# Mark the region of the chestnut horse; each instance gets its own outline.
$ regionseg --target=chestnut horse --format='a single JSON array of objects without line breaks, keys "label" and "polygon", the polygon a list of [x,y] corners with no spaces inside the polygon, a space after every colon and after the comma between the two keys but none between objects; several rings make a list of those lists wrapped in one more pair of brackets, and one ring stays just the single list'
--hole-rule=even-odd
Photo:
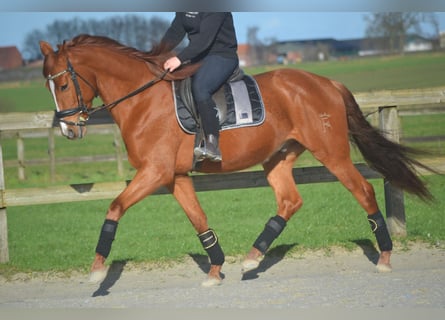
[{"label": "chestnut horse", "polygon": [[[214,230],[209,227],[208,221],[195,193],[193,182],[189,174],[192,170],[194,141],[194,135],[184,132],[178,124],[175,112],[171,81],[191,76],[196,69],[195,65],[187,65],[172,73],[166,73],[161,67],[164,61],[174,53],[162,50],[162,45],[156,46],[148,53],[124,46],[109,38],[85,35],[79,35],[53,49],[49,43],[41,41],[40,48],[44,58],[43,74],[55,101],[62,134],[70,139],[82,138],[85,134],[87,117],[96,111],[92,106],[93,97],[99,96],[119,127],[127,149],[129,162],[137,171],[131,182],[111,203],[101,230],[89,280],[98,282],[104,280],[108,268],[105,263],[120,220],[128,208],[163,186],[168,188],[186,213],[210,259],[210,268],[203,286],[217,285],[221,283],[221,269],[224,262],[224,255]],[[373,188],[357,170],[350,159],[350,140],[357,146],[370,166],[379,172],[394,185],[423,199],[432,197],[424,183],[417,176],[413,166],[422,165],[410,156],[410,149],[388,140],[367,122],[350,91],[340,83],[308,72],[292,69],[279,69],[254,76],[262,96],[265,108],[265,121],[261,125],[221,131],[220,146],[223,159],[220,163],[204,161],[199,170],[205,173],[231,172],[262,164],[268,181],[275,194],[278,211],[267,222],[242,263],[243,272],[257,268],[269,247],[285,227],[286,223],[303,204],[292,174],[294,163],[305,150],[309,150],[352,194],[367,214],[380,250],[380,257],[376,267],[381,271],[390,271],[391,239],[376,200]]]}]

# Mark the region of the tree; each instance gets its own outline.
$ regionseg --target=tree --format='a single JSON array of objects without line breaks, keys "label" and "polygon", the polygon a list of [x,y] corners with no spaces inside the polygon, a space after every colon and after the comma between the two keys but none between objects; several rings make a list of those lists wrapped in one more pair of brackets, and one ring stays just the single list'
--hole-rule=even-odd
[{"label": "tree", "polygon": [[38,59],[41,54],[40,52],[39,41],[45,38],[45,33],[39,30],[33,30],[33,31],[27,34],[24,41],[24,49],[22,53],[23,59],[27,62],[32,61]]},{"label": "tree", "polygon": [[433,13],[405,12],[381,12],[377,13],[373,13],[364,17],[367,22],[366,37],[378,39],[380,40],[373,42],[382,49],[390,50],[388,52],[397,52],[402,53],[406,42],[407,35],[412,32],[418,35],[422,35],[422,24],[432,25],[437,31],[437,19]]},{"label": "tree", "polygon": [[268,54],[272,52],[271,51],[275,49],[275,39],[269,39],[262,42],[258,37],[259,26],[254,26],[247,29],[247,43],[249,47],[249,51],[248,52],[250,59],[252,65],[265,64],[267,61]]},{"label": "tree", "polygon": [[259,60],[259,52],[258,47],[259,47],[261,43],[257,35],[259,28],[257,27],[249,27],[247,30],[247,43],[249,47],[248,52],[249,57],[252,65],[254,65],[258,64]]},{"label": "tree", "polygon": [[133,47],[141,50],[148,51],[155,43],[159,42],[161,38],[169,26],[170,22],[157,17],[153,17],[148,20],[141,16],[133,14],[129,14],[124,16],[116,16],[100,20],[93,19],[85,20],[77,18],[65,21],[57,20],[47,26],[45,32],[37,29],[27,34],[25,38],[23,52],[26,53],[26,60],[34,60],[42,58],[39,46],[39,41],[44,40],[50,43],[54,46],[83,33],[94,35],[106,36],[118,41],[125,45]]}]

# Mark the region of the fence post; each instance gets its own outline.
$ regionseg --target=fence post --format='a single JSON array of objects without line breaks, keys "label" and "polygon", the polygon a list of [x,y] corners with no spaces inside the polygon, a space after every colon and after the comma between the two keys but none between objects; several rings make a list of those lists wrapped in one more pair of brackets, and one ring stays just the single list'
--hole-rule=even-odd
[{"label": "fence post", "polygon": [[[403,191],[390,184],[385,178],[384,183],[385,202],[387,222],[390,234],[403,237],[407,235],[406,230],[406,222]],[[399,143],[400,141],[400,125],[397,106],[386,106],[384,107],[379,107],[379,126],[385,137],[392,141]]]},{"label": "fence post", "polygon": [[56,178],[56,168],[55,147],[55,140],[54,127],[53,129],[52,127],[48,129],[48,149],[50,164],[50,179],[52,183],[55,182]]},{"label": "fence post", "polygon": [[4,177],[3,162],[2,147],[0,142],[0,263],[5,263],[9,262],[8,238],[7,217],[6,207],[5,207],[3,198],[4,198],[5,183]]},{"label": "fence post", "polygon": [[19,131],[17,133],[17,149],[18,169],[18,178],[21,182],[22,181],[26,180],[25,165],[25,151],[24,140]]},{"label": "fence post", "polygon": [[122,151],[122,147],[120,141],[121,134],[119,129],[117,125],[113,125],[114,144],[116,155],[117,165],[118,175],[121,177],[125,176],[124,175],[124,166],[123,162],[124,160],[124,156]]}]

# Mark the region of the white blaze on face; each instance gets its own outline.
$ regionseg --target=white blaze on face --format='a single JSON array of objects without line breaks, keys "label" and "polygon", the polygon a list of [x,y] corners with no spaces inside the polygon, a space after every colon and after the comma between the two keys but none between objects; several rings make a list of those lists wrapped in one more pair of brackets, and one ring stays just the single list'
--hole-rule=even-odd
[{"label": "white blaze on face", "polygon": [[[53,80],[49,80],[49,86],[56,106],[56,110],[59,112],[60,111],[57,100],[55,90],[55,84]],[[63,122],[59,122],[60,127],[63,135],[66,136],[68,135],[68,129],[66,123]]]}]

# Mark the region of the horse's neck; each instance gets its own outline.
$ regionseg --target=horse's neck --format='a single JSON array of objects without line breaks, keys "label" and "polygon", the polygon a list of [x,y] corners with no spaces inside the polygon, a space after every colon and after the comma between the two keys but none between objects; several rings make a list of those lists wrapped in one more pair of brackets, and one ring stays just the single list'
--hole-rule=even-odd
[{"label": "horse's neck", "polygon": [[105,63],[93,64],[92,68],[96,70],[95,74],[99,95],[105,104],[110,104],[126,96],[140,87],[150,80],[153,77],[146,65],[143,61],[139,61],[132,59],[116,59],[112,60],[108,59],[109,62]]},{"label": "horse's neck", "polygon": [[[173,100],[171,83],[167,81],[161,81],[157,82],[158,77],[152,74],[146,68],[144,72],[134,73],[129,69],[127,73],[135,76],[131,79],[122,79],[117,75],[111,77],[106,74],[101,76],[102,78],[98,81],[106,83],[99,90],[102,99],[105,105],[111,104],[109,110],[114,120],[121,130],[127,131],[128,130],[133,131],[135,126],[137,127],[139,122],[146,126],[151,126],[153,121],[157,124],[160,117],[165,120],[171,115],[172,109],[174,114],[174,109],[158,107],[165,102],[165,96],[170,95]],[[145,88],[144,90],[138,91],[143,86],[152,82],[154,81],[152,85]],[[124,99],[117,104],[112,104],[120,99]]]}]

